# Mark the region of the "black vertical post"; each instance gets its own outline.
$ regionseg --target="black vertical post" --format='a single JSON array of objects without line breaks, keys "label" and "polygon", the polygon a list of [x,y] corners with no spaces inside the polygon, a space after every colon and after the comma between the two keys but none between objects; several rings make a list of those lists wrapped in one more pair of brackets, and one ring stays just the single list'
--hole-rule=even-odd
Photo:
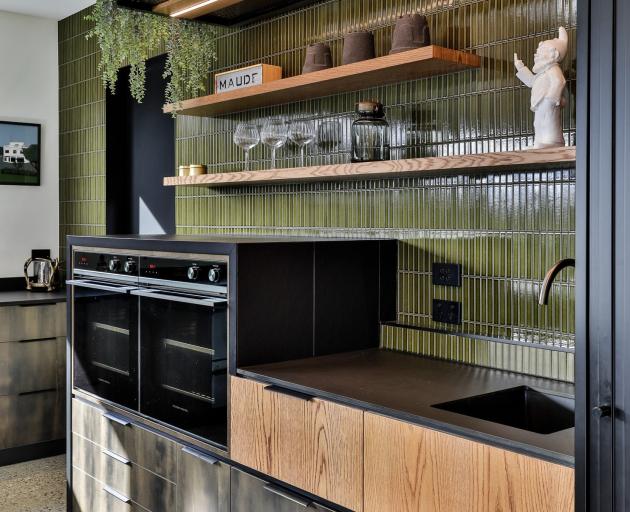
[{"label": "black vertical post", "polygon": [[630,431],[625,415],[630,408],[630,268],[630,82],[630,2],[626,0],[580,0],[578,7],[578,150],[577,254],[578,258],[576,295],[577,313],[576,383],[577,387],[576,422],[576,511],[623,512],[630,510],[630,445],[627,441]]},{"label": "black vertical post", "polygon": [[614,70],[615,90],[613,109],[614,123],[613,156],[615,173],[614,178],[615,199],[614,204],[614,250],[615,258],[614,273],[615,293],[614,298],[613,363],[613,437],[614,503],[616,512],[630,511],[630,427],[625,416],[630,409],[630,213],[630,2],[626,0],[616,0],[614,18],[616,27],[615,34]]}]

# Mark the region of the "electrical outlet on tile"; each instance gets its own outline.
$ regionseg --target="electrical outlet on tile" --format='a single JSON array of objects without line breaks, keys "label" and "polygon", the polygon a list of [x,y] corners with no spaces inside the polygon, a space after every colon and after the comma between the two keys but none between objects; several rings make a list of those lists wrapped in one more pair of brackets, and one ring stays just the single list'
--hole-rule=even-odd
[{"label": "electrical outlet on tile", "polygon": [[461,287],[462,272],[461,268],[462,268],[461,264],[433,262],[432,267],[432,285],[456,287]]},{"label": "electrical outlet on tile", "polygon": [[432,320],[435,322],[445,323],[457,325],[461,325],[462,321],[461,302],[437,299],[433,299],[432,308]]}]

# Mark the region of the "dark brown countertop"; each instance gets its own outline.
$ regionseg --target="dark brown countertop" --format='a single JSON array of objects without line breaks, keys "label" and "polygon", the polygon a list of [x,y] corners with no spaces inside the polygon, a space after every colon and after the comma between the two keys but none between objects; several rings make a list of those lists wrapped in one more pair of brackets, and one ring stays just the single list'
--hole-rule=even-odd
[{"label": "dark brown countertop", "polygon": [[574,385],[567,383],[502,371],[382,350],[361,351],[244,368],[238,370],[237,374],[312,395],[372,411],[533,456],[570,466],[574,465],[574,428],[550,434],[540,434],[431,407],[435,404],[523,385],[561,395],[574,397]]},{"label": "dark brown countertop", "polygon": [[0,307],[20,305],[32,305],[62,302],[66,302],[66,291],[64,290],[52,292],[32,292],[25,290],[19,290],[15,291],[0,291]]}]

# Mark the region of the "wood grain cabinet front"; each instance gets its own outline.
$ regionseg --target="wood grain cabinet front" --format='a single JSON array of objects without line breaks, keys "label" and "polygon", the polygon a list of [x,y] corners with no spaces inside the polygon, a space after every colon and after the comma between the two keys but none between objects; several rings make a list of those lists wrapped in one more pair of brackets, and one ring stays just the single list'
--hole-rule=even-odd
[{"label": "wood grain cabinet front", "polygon": [[34,340],[47,338],[64,337],[66,333],[66,306],[65,302],[48,304],[8,306],[0,307],[0,342]]},{"label": "wood grain cabinet front", "polygon": [[159,476],[171,481],[176,481],[177,475],[177,444],[173,441],[157,434],[137,424],[124,415],[93,405],[77,399],[72,399],[72,431],[119,456],[150,470]]},{"label": "wood grain cabinet front", "polygon": [[355,511],[363,511],[363,412],[328,401],[286,393],[281,389],[243,378],[231,378],[231,456],[235,461],[334,503]]},{"label": "wood grain cabinet front", "polygon": [[72,474],[73,483],[72,494],[72,512],[170,512],[166,509],[155,511],[149,511],[132,501],[129,497],[122,494],[102,483],[91,476],[74,467]]},{"label": "wood grain cabinet front", "polygon": [[52,337],[44,339],[36,340],[6,342],[0,343],[0,396],[9,395],[17,395],[30,392],[45,390],[63,390],[65,383],[65,338],[59,337]]},{"label": "wood grain cabinet front", "polygon": [[302,512],[306,510],[314,512],[333,512],[333,511],[308,499],[239,470],[232,468],[231,473],[231,512]]},{"label": "wood grain cabinet front", "polygon": [[178,512],[230,512],[230,466],[210,455],[189,447],[181,447],[179,451],[177,496]]},{"label": "wood grain cabinet front", "polygon": [[0,307],[0,450],[62,440],[65,435],[65,397],[63,391],[65,387],[65,303],[45,304]]},{"label": "wood grain cabinet front", "polygon": [[162,478],[142,467],[119,455],[73,433],[73,442],[72,463],[75,468],[79,469],[94,478],[117,495],[127,497],[135,503],[151,511],[174,511],[176,500],[176,487],[175,483]]},{"label": "wood grain cabinet front", "polygon": [[54,389],[9,396],[0,396],[0,449],[10,448],[30,445],[38,443],[63,439],[65,427],[65,397]]},{"label": "wood grain cabinet front", "polygon": [[433,430],[371,413],[365,413],[365,512],[572,512],[574,508],[574,471],[569,468]]}]

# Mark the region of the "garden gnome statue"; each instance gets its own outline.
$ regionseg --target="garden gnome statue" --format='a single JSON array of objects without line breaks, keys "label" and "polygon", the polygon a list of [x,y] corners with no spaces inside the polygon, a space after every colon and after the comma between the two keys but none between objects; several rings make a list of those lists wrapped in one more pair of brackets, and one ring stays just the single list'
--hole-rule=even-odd
[{"label": "garden gnome statue", "polygon": [[559,65],[566,56],[568,45],[568,36],[564,27],[560,27],[558,38],[541,42],[538,46],[534,59],[534,65],[531,71],[514,53],[514,63],[517,70],[517,77],[526,85],[532,89],[531,96],[531,109],[534,113],[534,148],[543,148],[563,146],[564,142],[562,130],[561,111],[565,103],[564,92],[566,81]]}]

